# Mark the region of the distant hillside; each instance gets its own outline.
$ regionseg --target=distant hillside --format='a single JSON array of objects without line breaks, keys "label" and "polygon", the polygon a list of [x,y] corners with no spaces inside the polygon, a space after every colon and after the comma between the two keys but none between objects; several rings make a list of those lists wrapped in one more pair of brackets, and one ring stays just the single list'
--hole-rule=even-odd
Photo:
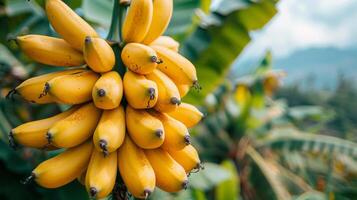
[{"label": "distant hillside", "polygon": [[[284,79],[287,84],[299,81],[303,81],[304,85],[308,86],[312,84],[320,88],[331,87],[335,86],[338,75],[344,75],[345,77],[357,80],[357,48],[349,49],[323,48],[312,48],[295,52],[287,57],[280,59],[275,59],[273,64],[275,69],[282,69],[288,73],[288,77]],[[257,64],[256,61],[246,61],[235,66],[234,71],[235,73],[240,75],[248,73],[253,70]],[[314,83],[310,83],[312,79]]]}]

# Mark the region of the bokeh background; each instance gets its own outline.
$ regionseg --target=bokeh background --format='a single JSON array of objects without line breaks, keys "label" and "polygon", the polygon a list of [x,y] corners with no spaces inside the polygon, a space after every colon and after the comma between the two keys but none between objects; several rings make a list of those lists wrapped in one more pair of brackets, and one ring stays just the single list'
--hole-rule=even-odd
[{"label": "bokeh background", "polygon": [[[166,33],[181,42],[180,51],[196,65],[202,90],[192,90],[184,100],[197,105],[206,116],[199,126],[191,131],[194,145],[199,150],[205,169],[190,175],[190,188],[177,194],[169,194],[157,189],[150,199],[190,199],[199,200],[276,199],[280,200],[293,199],[303,200],[312,199],[357,199],[357,90],[356,86],[357,70],[357,1],[351,0],[189,0],[174,0],[175,6],[174,16]],[[29,103],[16,96],[12,99],[5,99],[7,92],[29,77],[61,69],[37,64],[27,58],[9,38],[32,33],[57,36],[49,24],[43,9],[44,0],[0,0],[0,199],[89,199],[84,189],[77,181],[56,190],[46,190],[34,184],[24,185],[20,182],[29,175],[34,167],[43,160],[60,153],[56,151],[48,152],[26,148],[12,149],[8,146],[7,135],[12,128],[24,122],[48,117],[65,109],[67,105],[37,105]],[[67,4],[95,27],[102,37],[106,36],[110,25],[113,0],[65,0]]]}]

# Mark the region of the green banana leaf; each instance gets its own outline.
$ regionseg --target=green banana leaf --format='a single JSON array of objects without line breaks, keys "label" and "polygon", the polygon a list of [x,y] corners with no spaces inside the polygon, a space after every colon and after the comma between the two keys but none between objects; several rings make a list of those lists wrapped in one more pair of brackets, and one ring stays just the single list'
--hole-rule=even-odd
[{"label": "green banana leaf", "polygon": [[296,132],[292,134],[287,133],[277,134],[264,140],[258,141],[257,146],[259,148],[269,147],[277,151],[282,150],[287,148],[292,151],[297,150],[322,154],[328,154],[335,153],[347,155],[356,160],[357,158],[357,144],[353,142],[335,137],[332,136],[320,135],[305,133]]},{"label": "green banana leaf", "polygon": [[256,195],[257,195],[259,199],[275,199],[280,200],[291,199],[291,195],[288,190],[288,189],[279,178],[279,170],[276,169],[276,166],[266,161],[256,150],[251,147],[248,147],[246,153],[251,159],[253,163],[253,168],[251,173],[250,178],[254,185],[256,191]]},{"label": "green banana leaf", "polygon": [[232,160],[226,160],[222,162],[221,166],[229,171],[231,175],[229,179],[220,183],[216,188],[215,190],[215,194],[216,200],[238,200],[240,191],[239,192],[240,185],[239,180],[239,176],[237,172],[236,168]]},{"label": "green banana leaf", "polygon": [[222,81],[234,60],[236,59],[251,39],[249,32],[255,30],[262,28],[277,12],[275,5],[276,1],[271,0],[251,1],[237,1],[223,0],[216,10],[212,10],[210,15],[202,17],[200,25],[182,44],[181,52],[194,63],[197,69],[198,77],[203,90],[199,91],[191,91],[189,96],[184,100],[194,103],[202,103],[203,98],[217,86]]}]

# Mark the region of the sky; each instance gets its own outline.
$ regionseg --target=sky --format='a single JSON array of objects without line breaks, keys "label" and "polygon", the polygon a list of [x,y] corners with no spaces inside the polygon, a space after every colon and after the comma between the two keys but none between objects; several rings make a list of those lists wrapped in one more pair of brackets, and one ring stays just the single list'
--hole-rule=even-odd
[{"label": "sky", "polygon": [[274,57],[279,58],[284,57],[298,50],[314,47],[328,47],[345,48],[353,46],[357,46],[357,0],[280,0],[278,7],[278,13],[263,30],[252,33],[253,40],[240,56],[241,60],[248,60],[254,58],[260,58],[267,49],[271,49]]}]

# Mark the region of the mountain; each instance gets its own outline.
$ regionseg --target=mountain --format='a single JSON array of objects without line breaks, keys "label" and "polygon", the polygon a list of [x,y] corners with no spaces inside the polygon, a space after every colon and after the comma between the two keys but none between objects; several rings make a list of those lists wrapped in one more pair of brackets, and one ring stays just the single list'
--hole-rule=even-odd
[{"label": "mountain", "polygon": [[[357,48],[342,49],[332,48],[310,48],[297,51],[285,57],[276,59],[273,62],[274,69],[281,69],[287,72],[287,76],[284,83],[288,84],[300,82],[307,87],[311,87],[312,85],[319,88],[330,88],[335,86],[339,76],[342,75],[347,78],[357,80]],[[233,69],[233,73],[239,75],[246,74],[253,70],[258,62],[255,60],[249,60],[236,64]]]}]

